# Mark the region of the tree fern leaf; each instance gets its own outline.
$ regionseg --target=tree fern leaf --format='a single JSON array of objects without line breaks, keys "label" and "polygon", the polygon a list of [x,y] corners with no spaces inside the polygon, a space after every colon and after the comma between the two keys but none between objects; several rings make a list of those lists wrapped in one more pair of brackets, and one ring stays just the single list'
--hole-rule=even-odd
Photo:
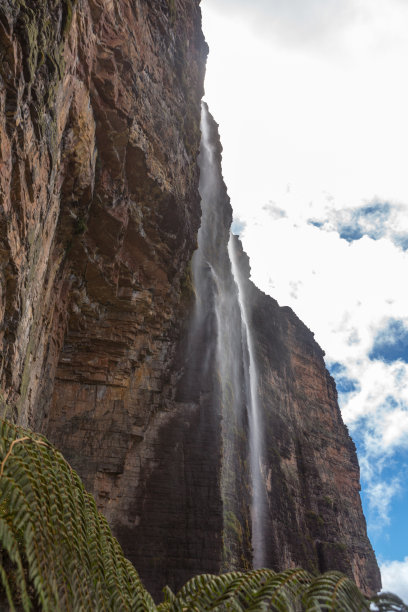
[{"label": "tree fern leaf", "polygon": [[166,603],[174,603],[176,600],[176,596],[170,588],[170,587],[166,585],[162,590],[164,596],[164,600],[163,604]]},{"label": "tree fern leaf", "polygon": [[[26,561],[28,578],[41,609],[45,611],[71,610],[81,612],[87,610],[109,611],[114,610],[156,610],[154,602],[141,584],[138,574],[124,558],[122,550],[110,531],[105,519],[98,512],[94,500],[86,493],[78,476],[55,449],[41,437],[8,423],[0,423],[0,465],[3,469],[0,485],[0,516],[2,509],[10,519],[10,534],[0,530],[0,544],[11,559],[20,546]],[[3,575],[8,578],[5,567],[0,566]],[[7,591],[7,582],[3,581],[3,589]],[[18,539],[13,535],[22,532]],[[16,543],[13,548],[12,534]]]},{"label": "tree fern leaf", "polygon": [[296,610],[298,606],[299,600],[298,593],[286,586],[279,583],[279,578],[275,577],[274,578],[261,587],[252,598],[247,610],[253,612],[259,609],[261,605],[267,606],[267,609],[272,609],[281,612],[281,611],[288,612]]},{"label": "tree fern leaf", "polygon": [[177,594],[177,602],[187,602],[191,599],[193,599],[195,595],[217,576],[208,574],[202,574],[191,579],[181,588]]},{"label": "tree fern leaf", "polygon": [[408,612],[408,607],[396,594],[385,592],[373,597],[370,601],[373,605],[371,609],[377,612]]},{"label": "tree fern leaf", "polygon": [[[12,593],[6,572],[2,566],[0,564],[0,577],[7,599],[10,611],[11,612],[16,612],[16,607],[15,609]],[[29,610],[31,608],[25,608],[25,610]]]},{"label": "tree fern leaf", "polygon": [[330,571],[314,579],[304,595],[303,601],[307,611],[315,609],[318,605],[323,606],[330,610],[336,611],[359,612],[369,610],[369,605],[366,599],[352,581],[347,577],[339,572],[334,571]]},{"label": "tree fern leaf", "polygon": [[11,562],[16,565],[16,573],[17,585],[24,609],[25,610],[30,610],[30,602],[27,590],[26,580],[22,561],[16,536],[7,521],[2,517],[0,517],[0,540],[2,548],[8,553]]}]

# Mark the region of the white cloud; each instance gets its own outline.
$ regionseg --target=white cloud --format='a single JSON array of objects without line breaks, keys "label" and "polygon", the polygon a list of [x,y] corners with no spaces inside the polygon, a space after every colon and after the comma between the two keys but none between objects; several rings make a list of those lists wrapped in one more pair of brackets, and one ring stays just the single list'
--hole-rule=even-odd
[{"label": "white cloud", "polygon": [[367,485],[366,493],[369,501],[369,509],[375,516],[377,521],[373,528],[382,529],[385,525],[390,523],[390,511],[393,498],[401,492],[401,486],[398,479],[393,479],[390,483],[382,482]]},{"label": "white cloud", "polygon": [[249,4],[248,0],[206,0],[207,7],[234,18],[240,17],[246,19],[254,31],[258,34],[278,36],[284,44],[299,45],[312,45],[333,42],[333,38],[360,12],[359,3],[351,0],[290,0],[252,0]]},{"label": "white cloud", "polygon": [[287,216],[287,215],[284,209],[280,208],[276,203],[277,202],[270,201],[262,207],[262,210],[266,211],[271,218],[276,220]]},{"label": "white cloud", "polygon": [[[361,361],[345,363],[347,377],[358,381],[360,389],[348,397],[340,395],[340,401],[342,405],[343,417],[350,426],[355,426],[363,418],[370,420],[365,424],[366,430],[366,441],[372,440],[372,455],[387,451],[392,445],[401,441],[408,445],[407,427],[403,424],[408,420],[408,365],[399,361],[388,364],[381,361],[371,361],[362,354]],[[400,426],[396,428],[394,415],[398,415]]]},{"label": "white cloud", "polygon": [[[339,238],[338,234],[323,231],[308,224],[306,220],[313,207],[303,211],[287,197],[279,203],[286,212],[286,217],[270,218],[267,211],[258,212],[255,218],[247,217],[247,224],[242,236],[244,247],[250,255],[253,280],[266,292],[270,293],[283,305],[290,305],[307,325],[316,332],[316,337],[325,350],[329,361],[354,362],[358,365],[371,348],[375,335],[384,324],[385,318],[405,319],[408,308],[408,297],[403,279],[408,269],[408,254],[403,252],[389,241],[382,239],[376,241],[366,237],[356,242],[350,243]],[[291,296],[293,284],[302,281],[295,301]]]},{"label": "white cloud", "polygon": [[[397,39],[404,36],[401,14],[407,12],[407,7],[403,0],[290,0],[251,0],[205,0],[203,7],[205,13],[212,11],[220,16],[225,16],[235,24],[243,19],[251,29],[254,35],[278,39],[281,45],[314,49],[323,47],[325,51],[337,48],[340,44],[343,49],[365,46],[372,52],[377,46],[382,50],[389,47]],[[386,34],[390,31],[394,33],[393,38]]]},{"label": "white cloud", "polygon": [[405,250],[408,250],[408,206],[403,204],[377,201],[365,202],[360,206],[336,209],[334,198],[331,198],[331,206],[327,206],[321,214],[310,220],[310,223],[328,232],[332,231],[336,232],[343,238],[350,242],[358,239],[365,235],[377,240],[384,237],[389,239],[397,246]]},{"label": "white cloud", "polygon": [[[276,35],[275,29],[269,29],[270,16],[290,11],[294,20],[298,13],[289,9],[294,2],[240,2],[246,12],[257,15],[269,34],[262,38],[250,28],[250,16],[243,17],[236,4],[222,0],[205,0],[202,5],[204,29],[210,45],[205,95],[220,126],[224,150],[224,171],[235,211],[240,217],[250,208],[259,208],[272,198],[280,206],[279,195],[290,184],[298,192],[303,208],[311,199],[315,204],[325,191],[335,197],[340,208],[377,198],[408,203],[408,184],[406,180],[408,128],[408,83],[403,77],[408,47],[405,26],[408,8],[390,0],[352,0],[366,16],[363,21],[352,19],[344,31],[342,52],[332,57],[324,48],[310,56],[300,47],[288,48]],[[305,8],[341,5],[323,0],[319,2],[301,1]],[[334,27],[339,21],[333,18]]]},{"label": "white cloud", "polygon": [[404,561],[387,561],[382,563],[380,567],[383,585],[382,590],[386,592],[392,592],[399,596],[406,603],[408,603],[408,557],[405,557]]}]

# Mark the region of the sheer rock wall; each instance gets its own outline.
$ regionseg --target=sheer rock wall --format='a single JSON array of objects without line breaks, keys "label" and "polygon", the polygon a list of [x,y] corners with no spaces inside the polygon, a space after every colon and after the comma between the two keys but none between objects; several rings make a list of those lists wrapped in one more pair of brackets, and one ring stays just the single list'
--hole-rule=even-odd
[{"label": "sheer rock wall", "polygon": [[179,0],[120,0],[115,2],[103,0],[2,0],[0,7],[0,109],[1,113],[0,152],[0,253],[1,379],[2,399],[12,406],[15,420],[47,434],[78,471],[113,525],[136,526],[139,518],[135,493],[157,463],[158,430],[173,416],[165,406],[172,394],[171,369],[176,339],[191,296],[189,265],[200,221],[197,159],[200,140],[200,111],[207,47],[202,34],[199,2]]}]

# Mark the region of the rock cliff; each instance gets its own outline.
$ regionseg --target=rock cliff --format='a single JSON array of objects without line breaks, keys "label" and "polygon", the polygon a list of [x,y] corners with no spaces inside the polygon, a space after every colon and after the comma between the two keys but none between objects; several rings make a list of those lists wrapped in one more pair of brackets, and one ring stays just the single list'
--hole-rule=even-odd
[{"label": "rock cliff", "polygon": [[[191,262],[200,223],[199,167],[200,111],[207,46],[202,35],[199,2],[190,0],[0,0],[0,236],[1,400],[7,404],[15,421],[46,433],[79,472],[149,589],[157,591],[167,582],[176,588],[194,573],[251,565],[250,487],[248,467],[245,405],[239,422],[228,428],[215,364],[215,318],[209,317],[191,346],[191,319],[195,306]],[[261,460],[267,503],[264,516],[267,560],[274,569],[299,564],[314,569],[338,568],[350,574],[367,593],[379,587],[379,573],[367,536],[359,498],[359,473],[354,447],[340,418],[334,382],[325,370],[322,352],[297,316],[257,290],[249,280],[248,260],[237,245],[260,374],[260,396],[267,436]],[[225,271],[228,266],[227,244],[231,211],[224,186],[216,203],[223,223],[214,230]],[[212,123],[212,137],[221,187],[220,148],[216,128]]]},{"label": "rock cliff", "polygon": [[[168,332],[175,326],[181,293],[187,282],[186,267],[195,246],[200,216],[197,159],[200,136],[200,105],[207,48],[202,35],[200,11],[196,2],[138,1],[132,2],[29,0],[3,0],[0,13],[1,77],[1,312],[4,323],[1,376],[6,399],[18,408],[18,419],[38,429],[61,418],[55,413],[65,410],[81,396],[88,407],[99,382],[107,406],[127,401],[123,394],[149,396],[149,405],[157,405],[154,397],[159,385],[153,369],[144,367],[146,360],[161,369],[169,350]],[[122,424],[127,435],[136,435],[128,423]],[[134,394],[129,381],[138,379],[137,390]]]},{"label": "rock cliff", "polygon": [[264,294],[249,280],[249,262],[236,236],[243,273],[246,280],[246,298],[255,337],[256,358],[259,369],[262,420],[265,426],[265,443],[261,460],[263,478],[267,495],[267,507],[264,518],[268,536],[266,540],[268,566],[276,568],[300,565],[309,570],[322,572],[337,569],[352,577],[363,592],[371,593],[379,589],[380,576],[372,549],[366,533],[366,524],[360,501],[359,469],[355,446],[342,419],[338,404],[335,382],[324,366],[324,353],[314,339],[313,334],[288,307],[280,307],[276,301]]}]

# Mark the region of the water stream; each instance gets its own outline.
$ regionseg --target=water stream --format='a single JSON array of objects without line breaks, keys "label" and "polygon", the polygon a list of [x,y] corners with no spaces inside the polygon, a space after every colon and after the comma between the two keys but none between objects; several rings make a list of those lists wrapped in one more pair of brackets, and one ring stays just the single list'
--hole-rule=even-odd
[{"label": "water stream", "polygon": [[253,567],[258,568],[265,566],[265,546],[263,524],[263,518],[265,502],[264,485],[263,487],[261,461],[262,449],[261,418],[259,402],[259,385],[254,346],[254,342],[251,330],[247,308],[247,302],[245,292],[245,286],[240,268],[239,269],[236,247],[236,242],[231,235],[228,245],[228,250],[232,267],[233,276],[238,289],[238,301],[240,309],[241,321],[242,350],[244,363],[245,382],[249,427],[249,438],[250,472],[252,488],[251,520],[252,528]]},{"label": "water stream", "polygon": [[[202,212],[201,226],[198,236],[198,248],[194,255],[192,265],[196,302],[190,333],[192,354],[200,355],[202,373],[208,379],[209,369],[215,371],[222,419],[222,462],[221,485],[223,499],[225,527],[237,531],[237,515],[242,514],[242,503],[240,496],[245,487],[243,481],[248,482],[251,493],[250,505],[253,556],[252,563],[253,567],[262,567],[265,561],[262,513],[264,496],[260,460],[262,445],[260,414],[258,402],[258,379],[253,341],[246,303],[245,284],[238,264],[235,239],[230,235],[231,211],[221,172],[217,144],[211,131],[212,124],[207,107],[203,103],[201,124],[202,136],[199,160],[200,166],[200,189]],[[239,553],[232,547],[229,552],[227,547],[226,557],[239,558]]]}]

